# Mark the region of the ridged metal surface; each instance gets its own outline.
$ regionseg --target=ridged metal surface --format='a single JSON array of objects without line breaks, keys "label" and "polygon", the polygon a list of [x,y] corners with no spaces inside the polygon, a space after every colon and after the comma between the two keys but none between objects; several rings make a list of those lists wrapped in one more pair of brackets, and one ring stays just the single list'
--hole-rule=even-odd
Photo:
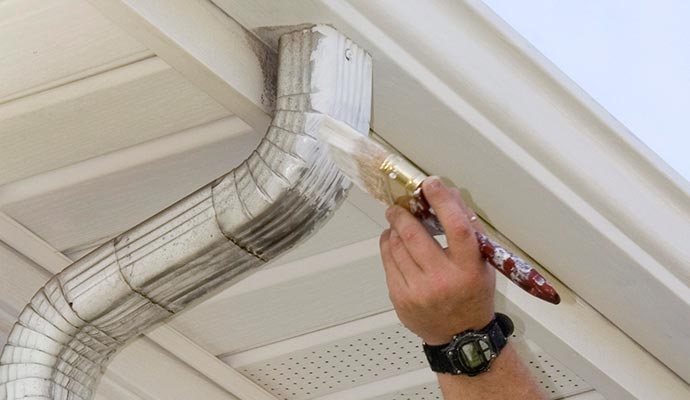
[{"label": "ridged metal surface", "polygon": [[342,201],[350,184],[331,161],[326,150],[315,138],[323,113],[346,122],[364,133],[368,133],[371,101],[371,57],[331,27],[317,26],[309,29],[284,35],[280,42],[277,108],[272,124],[264,139],[248,159],[224,177],[211,183],[148,220],[105,244],[56,275],[37,293],[23,311],[9,336],[0,358],[0,400],[35,399],[72,400],[93,398],[100,378],[110,360],[132,339],[152,326],[173,316],[189,305],[245,276],[314,232],[335,210]]}]

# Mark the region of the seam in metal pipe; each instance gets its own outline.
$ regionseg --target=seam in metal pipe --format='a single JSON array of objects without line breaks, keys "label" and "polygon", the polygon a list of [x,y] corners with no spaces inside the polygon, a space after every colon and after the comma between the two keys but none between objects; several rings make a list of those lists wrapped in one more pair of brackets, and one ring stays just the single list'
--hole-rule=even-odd
[{"label": "seam in metal pipe", "polygon": [[35,399],[68,400],[87,400],[94,397],[99,381],[109,361],[130,341],[151,327],[170,318],[190,305],[242,278],[301,241],[321,226],[342,202],[350,185],[331,160],[326,149],[315,137],[324,114],[348,123],[364,134],[368,133],[371,104],[372,70],[371,56],[330,26],[317,26],[286,34],[280,40],[276,112],[266,136],[247,160],[225,176],[209,184],[160,213],[103,245],[54,276],[34,297],[21,313],[0,356],[0,400]]}]

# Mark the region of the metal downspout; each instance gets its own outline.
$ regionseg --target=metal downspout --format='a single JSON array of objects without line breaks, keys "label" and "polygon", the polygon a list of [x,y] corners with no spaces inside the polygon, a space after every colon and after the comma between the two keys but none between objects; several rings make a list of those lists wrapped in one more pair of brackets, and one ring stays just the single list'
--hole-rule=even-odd
[{"label": "metal downspout", "polygon": [[126,344],[151,327],[172,317],[192,303],[199,301],[244,277],[307,237],[321,226],[343,201],[350,184],[331,161],[326,150],[315,138],[323,113],[348,123],[364,134],[368,133],[370,119],[372,67],[370,55],[329,26],[316,26],[284,35],[280,41],[276,113],[268,132],[251,156],[227,175],[207,185],[146,221],[113,239],[57,274],[36,294],[20,315],[0,356],[0,400],[35,399],[68,400],[86,400],[94,397],[99,381],[108,363]]}]

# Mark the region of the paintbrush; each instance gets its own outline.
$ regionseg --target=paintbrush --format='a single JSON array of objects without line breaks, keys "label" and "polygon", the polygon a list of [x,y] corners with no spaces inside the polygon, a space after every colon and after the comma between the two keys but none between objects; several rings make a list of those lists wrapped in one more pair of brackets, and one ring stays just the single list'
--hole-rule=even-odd
[{"label": "paintbrush", "polygon": [[[444,234],[442,226],[426,199],[422,190],[422,183],[428,176],[403,156],[393,152],[344,123],[325,116],[319,131],[320,139],[327,144],[333,159],[342,172],[357,186],[388,206],[396,204],[405,208],[421,221],[430,234],[435,235]],[[514,255],[484,234],[477,231],[476,235],[480,252],[485,260],[513,282],[529,293],[545,301],[555,304],[560,303],[560,297],[556,291],[536,269],[519,257]]]}]

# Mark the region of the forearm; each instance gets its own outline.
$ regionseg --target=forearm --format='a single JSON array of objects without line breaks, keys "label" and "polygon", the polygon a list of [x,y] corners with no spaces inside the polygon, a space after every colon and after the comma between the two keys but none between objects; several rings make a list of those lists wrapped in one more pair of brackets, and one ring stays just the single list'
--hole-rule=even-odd
[{"label": "forearm", "polygon": [[471,377],[461,375],[437,374],[439,382],[445,400],[473,400],[477,399],[486,400],[542,400],[548,398],[542,392],[526,366],[522,363],[512,345],[508,344],[492,364],[490,370],[477,376]]}]

